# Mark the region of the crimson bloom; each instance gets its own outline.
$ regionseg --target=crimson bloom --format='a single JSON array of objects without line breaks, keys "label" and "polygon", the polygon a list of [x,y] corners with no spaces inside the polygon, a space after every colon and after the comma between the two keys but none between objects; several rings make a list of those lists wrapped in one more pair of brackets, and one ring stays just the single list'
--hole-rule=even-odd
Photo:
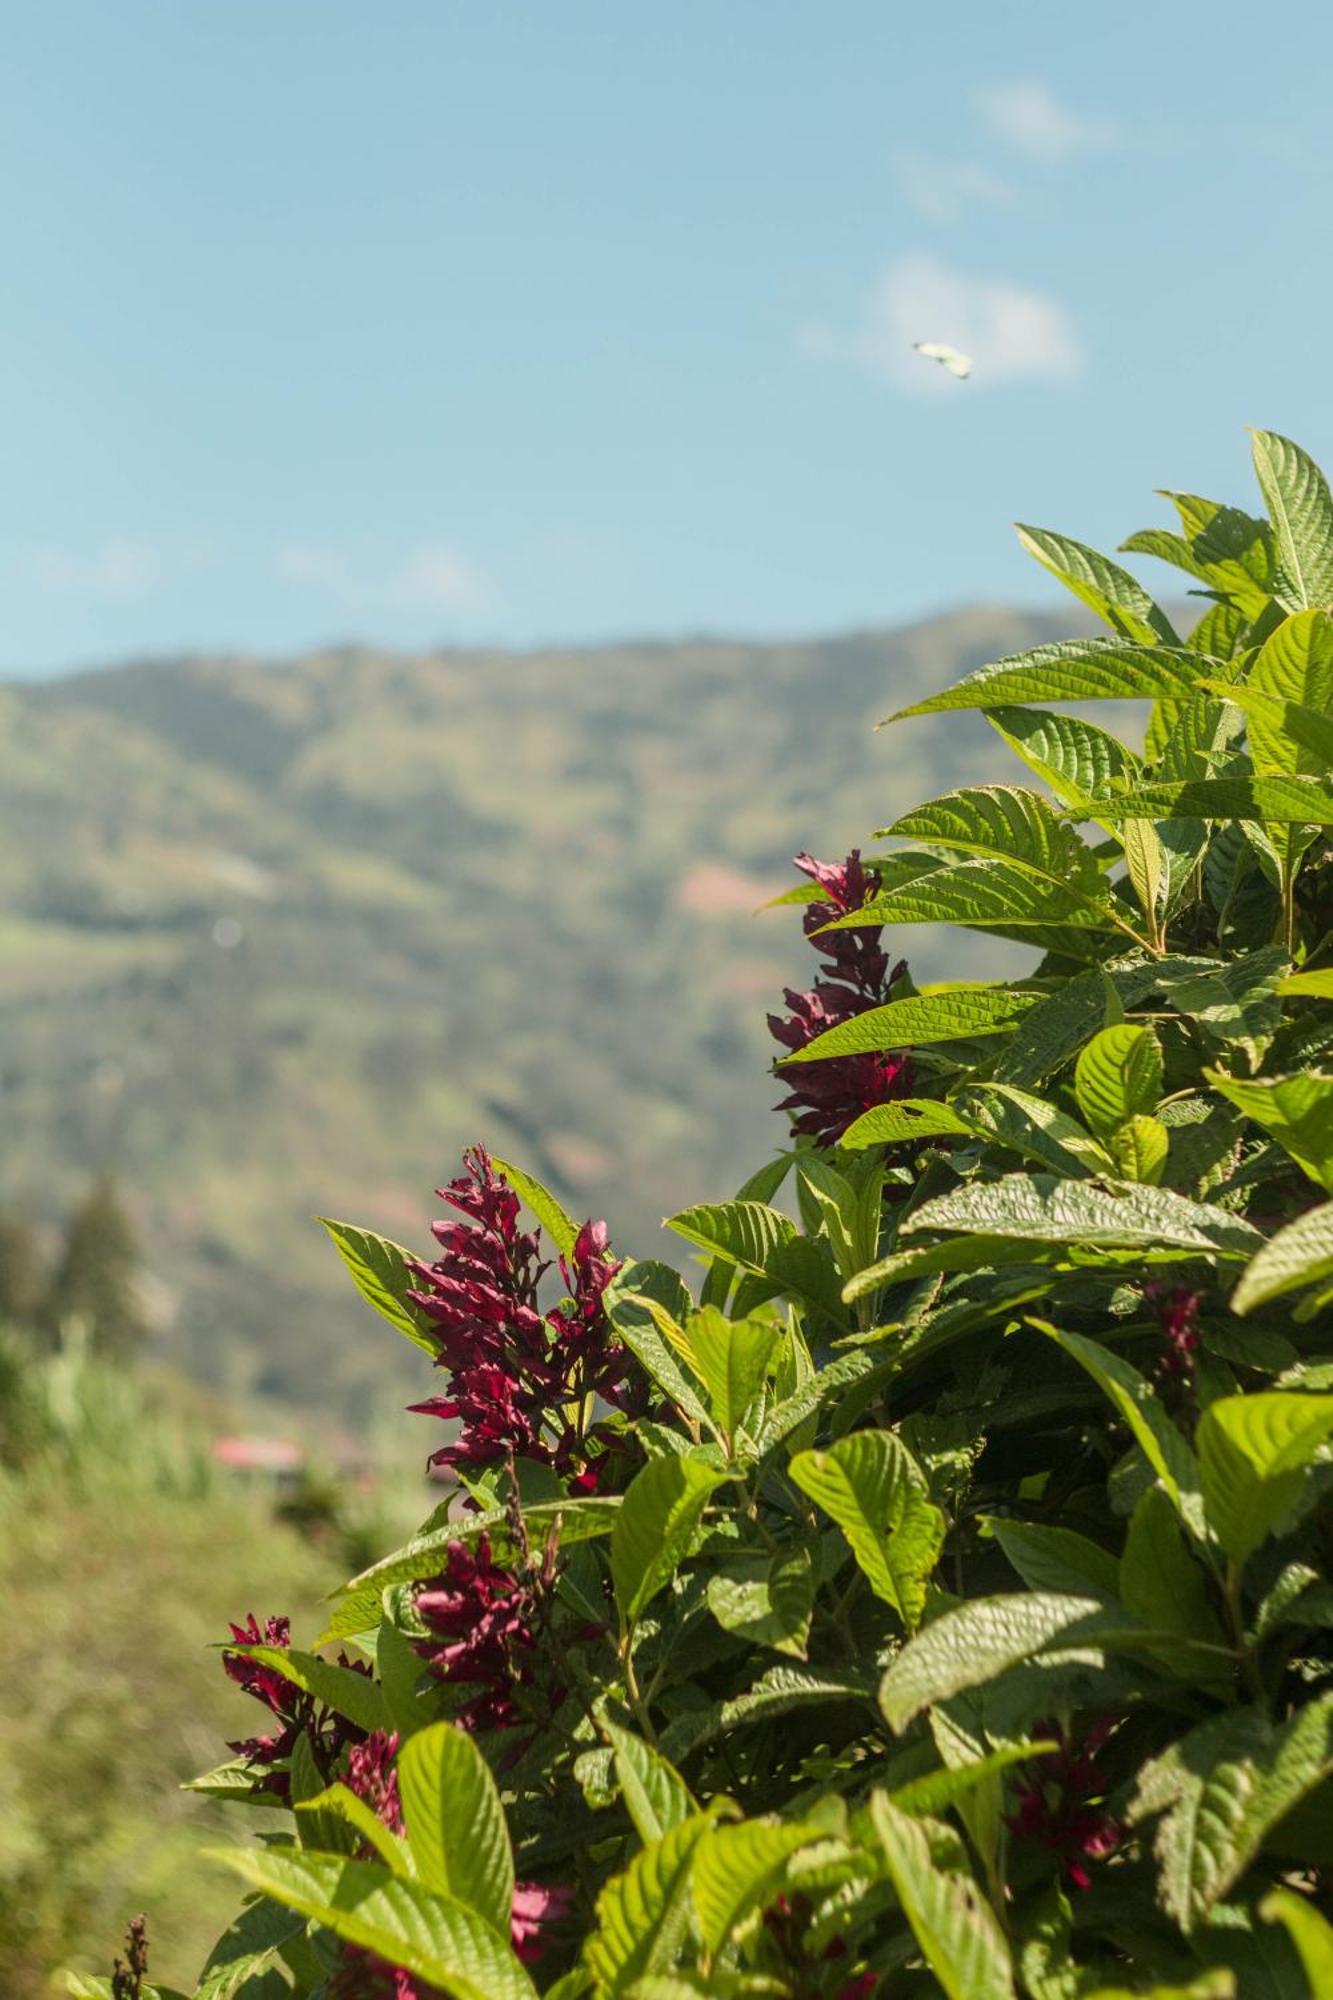
[{"label": "crimson bloom", "polygon": [[[280,1726],[268,1735],[230,1742],[228,1747],[265,1773],[263,1789],[285,1799],[290,1795],[287,1765],[299,1736],[306,1733],[320,1774],[327,1777],[344,1746],[361,1742],[364,1733],[309,1694],[297,1688],[278,1671],[254,1660],[245,1650],[222,1652],[223,1669],[238,1686],[269,1709]],[[231,1634],[238,1648],[263,1645],[284,1650],[290,1649],[290,1621],[284,1616],[269,1618],[262,1630],[252,1611],[243,1626],[230,1622]],[[371,1667],[340,1654],[339,1665],[370,1676]]]},{"label": "crimson bloom", "polygon": [[445,1571],[418,1592],[414,1607],[431,1634],[416,1645],[439,1679],[472,1691],[454,1719],[461,1727],[474,1731],[514,1728],[555,1710],[565,1693],[545,1672],[551,1663],[539,1655],[538,1638],[548,1616],[555,1578],[553,1561],[513,1573],[495,1564],[488,1539],[483,1535],[472,1548],[461,1541],[449,1543]]},{"label": "crimson bloom", "polygon": [[[824,894],[804,907],[804,932],[826,962],[809,991],[785,990],[787,1016],[769,1015],[768,1024],[775,1041],[796,1054],[825,1031],[885,1003],[907,970],[903,960],[892,965],[879,943],[883,926],[870,924],[815,936],[828,924],[863,907],[879,892],[880,876],[863,862],[857,849],[842,862],[823,863],[804,853],[795,856],[795,865],[814,880]],[[776,1108],[793,1112],[793,1128],[824,1146],[835,1146],[856,1118],[874,1106],[911,1093],[911,1062],[903,1051],[878,1051],[819,1060],[781,1072],[791,1091]]]},{"label": "crimson bloom", "polygon": [[442,1253],[433,1264],[412,1260],[417,1288],[408,1296],[429,1322],[437,1346],[436,1365],[449,1374],[447,1391],[413,1408],[461,1424],[460,1435],[434,1452],[431,1464],[473,1472],[519,1458],[550,1464],[579,1490],[596,1488],[607,1476],[606,1456],[619,1448],[613,1426],[582,1420],[591,1397],[636,1415],[646,1404],[647,1382],[607,1318],[602,1295],[622,1265],[610,1252],[605,1222],[587,1222],[559,1266],[569,1297],[544,1315],[537,1304],[538,1285],[545,1270],[539,1234],[519,1228],[519,1198],[480,1145],[464,1154],[464,1172],[439,1193],[466,1220],[441,1219],[432,1228]]},{"label": "crimson bloom", "polygon": [[1158,1280],[1150,1280],[1143,1288],[1144,1299],[1154,1307],[1166,1349],[1160,1365],[1164,1374],[1184,1378],[1193,1376],[1194,1356],[1202,1338],[1197,1318],[1203,1294],[1181,1286],[1168,1287]]},{"label": "crimson bloom", "polygon": [[1015,1806],[1006,1823],[1016,1836],[1036,1841],[1058,1857],[1063,1877],[1080,1891],[1090,1887],[1089,1863],[1105,1859],[1124,1840],[1124,1828],[1103,1806],[1108,1781],[1099,1769],[1099,1758],[1116,1725],[1114,1719],[1103,1719],[1086,1730],[1077,1749],[1073,1747],[1068,1731],[1054,1722],[1038,1724],[1033,1735],[1056,1741],[1060,1748],[1030,1767],[1030,1775],[1016,1793]]}]

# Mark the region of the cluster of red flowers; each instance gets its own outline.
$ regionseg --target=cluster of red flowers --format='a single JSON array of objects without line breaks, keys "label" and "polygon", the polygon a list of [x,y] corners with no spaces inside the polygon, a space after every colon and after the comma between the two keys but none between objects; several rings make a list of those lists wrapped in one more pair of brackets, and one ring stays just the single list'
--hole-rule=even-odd
[{"label": "cluster of red flowers", "polygon": [[1037,1724],[1033,1735],[1058,1742],[1059,1749],[1031,1767],[1031,1774],[1019,1789],[1007,1824],[1015,1835],[1036,1841],[1058,1857],[1063,1878],[1081,1891],[1091,1886],[1088,1864],[1107,1858],[1124,1840],[1124,1829],[1102,1804],[1109,1787],[1098,1761],[1117,1724],[1114,1719],[1103,1719],[1088,1728],[1076,1750],[1067,1731],[1055,1722]]},{"label": "cluster of red flowers", "polygon": [[[794,864],[815,881],[824,895],[804,907],[804,932],[827,963],[807,992],[785,991],[788,1016],[769,1015],[768,1024],[773,1037],[790,1052],[797,1053],[825,1031],[887,1002],[906,969],[905,961],[891,965],[880,944],[882,926],[869,925],[815,935],[831,922],[863,907],[880,891],[880,875],[853,850],[844,862],[822,863],[807,854],[796,855]],[[777,1108],[792,1111],[794,1129],[824,1146],[835,1146],[856,1118],[871,1107],[911,1093],[912,1073],[909,1058],[898,1050],[826,1058],[782,1072],[790,1091]]]},{"label": "cluster of red flowers", "polygon": [[[344,1747],[361,1741],[363,1733],[309,1694],[297,1688],[278,1671],[254,1660],[248,1653],[225,1650],[222,1655],[223,1668],[231,1680],[269,1709],[280,1725],[272,1734],[231,1742],[228,1747],[265,1773],[263,1790],[284,1799],[291,1793],[287,1764],[299,1736],[307,1735],[317,1767],[326,1778]],[[290,1628],[287,1617],[268,1618],[262,1631],[252,1611],[244,1626],[229,1624],[233,1639],[239,1647],[262,1645],[289,1650]],[[339,1664],[370,1676],[371,1667],[340,1654]]]},{"label": "cluster of red flowers", "polygon": [[643,1408],[647,1384],[610,1324],[602,1298],[621,1265],[609,1252],[606,1224],[588,1221],[559,1266],[569,1297],[543,1315],[536,1296],[543,1271],[538,1234],[519,1229],[519,1198],[480,1146],[464,1154],[464,1173],[438,1192],[467,1221],[441,1220],[432,1229],[443,1254],[432,1264],[413,1261],[418,1288],[409,1295],[432,1328],[438,1348],[436,1364],[450,1375],[447,1392],[413,1408],[461,1424],[460,1435],[433,1454],[431,1464],[472,1471],[522,1458],[550,1465],[578,1491],[596,1490],[605,1479],[618,1440],[607,1423],[585,1425],[583,1417],[592,1396],[633,1416]]},{"label": "cluster of red flowers", "polygon": [[1160,1281],[1150,1280],[1144,1287],[1144,1298],[1154,1307],[1166,1348],[1161,1365],[1163,1374],[1180,1378],[1191,1378],[1194,1368],[1194,1356],[1201,1339],[1198,1316],[1203,1294],[1180,1286],[1166,1288]]},{"label": "cluster of red flowers", "polygon": [[449,1544],[445,1571],[420,1589],[414,1607],[432,1635],[417,1646],[439,1679],[475,1691],[453,1719],[468,1730],[509,1729],[555,1711],[565,1692],[543,1672],[549,1663],[537,1645],[550,1607],[555,1581],[553,1554],[539,1566],[527,1564],[517,1574],[495,1564],[488,1539],[482,1535],[472,1548],[460,1541]]}]

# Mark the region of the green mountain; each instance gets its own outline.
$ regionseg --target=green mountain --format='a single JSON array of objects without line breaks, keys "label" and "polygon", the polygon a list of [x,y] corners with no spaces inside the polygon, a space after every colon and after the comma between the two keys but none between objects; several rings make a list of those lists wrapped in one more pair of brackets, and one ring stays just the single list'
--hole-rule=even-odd
[{"label": "green mountain", "polygon": [[[633,644],[592,651],[404,656],[347,648],[276,665],[238,657],[132,665],[0,690],[0,1202],[48,1226],[99,1170],[115,1172],[148,1245],[165,1353],[222,1390],[355,1419],[395,1368],[421,1386],[421,1360],[367,1323],[312,1215],[346,1215],[419,1247],[462,1146],[479,1138],[538,1172],[578,1214],[606,1214],[619,1247],[661,1254],[660,1217],[689,1200],[723,1197],[782,1137],[763,1016],[785,983],[808,984],[812,959],[790,911],[754,916],[756,905],[790,883],[794,847],[831,855],[949,783],[1007,771],[1006,757],[979,717],[938,718],[875,737],[876,719],[987,659],[1068,630],[1068,621],[975,609],[910,628],[807,644]],[[964,934],[903,939],[919,978],[995,971],[996,945]]]}]

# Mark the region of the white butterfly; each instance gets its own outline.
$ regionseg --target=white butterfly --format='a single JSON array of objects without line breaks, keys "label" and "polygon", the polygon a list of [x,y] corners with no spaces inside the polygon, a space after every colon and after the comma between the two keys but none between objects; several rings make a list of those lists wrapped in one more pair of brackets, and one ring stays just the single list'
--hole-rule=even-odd
[{"label": "white butterfly", "polygon": [[973,362],[971,357],[946,344],[931,342],[915,342],[914,349],[925,357],[936,361],[958,379],[966,379],[972,371]]}]

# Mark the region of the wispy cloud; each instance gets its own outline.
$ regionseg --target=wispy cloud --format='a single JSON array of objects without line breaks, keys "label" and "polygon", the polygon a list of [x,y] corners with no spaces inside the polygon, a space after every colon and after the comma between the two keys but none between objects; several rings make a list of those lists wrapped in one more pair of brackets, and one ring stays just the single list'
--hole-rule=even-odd
[{"label": "wispy cloud", "polygon": [[933,224],[948,225],[961,220],[977,208],[1004,209],[1016,205],[1016,191],[996,173],[971,161],[907,151],[899,153],[894,161],[897,186],[909,205],[922,219]]},{"label": "wispy cloud", "polygon": [[56,595],[124,601],[146,599],[171,584],[211,566],[215,553],[201,544],[189,544],[126,536],[109,536],[84,549],[45,545],[30,550],[25,564],[29,575],[42,589]]},{"label": "wispy cloud", "polygon": [[496,597],[491,582],[479,566],[453,543],[431,542],[414,545],[400,552],[320,541],[295,541],[281,545],[273,554],[273,568],[280,579],[299,588],[322,595],[348,610],[363,611],[390,608],[433,609],[465,617],[493,609]]},{"label": "wispy cloud", "polygon": [[901,257],[886,270],[869,297],[859,324],[846,331],[820,324],[805,327],[798,339],[801,350],[814,356],[850,362],[899,387],[922,393],[959,393],[959,385],[913,352],[913,342],[925,340],[949,343],[973,357],[977,369],[963,394],[1003,382],[1040,378],[1069,378],[1083,366],[1083,351],[1067,310],[1054,298],[1011,281],[975,276],[925,254]]},{"label": "wispy cloud", "polygon": [[1077,112],[1061,103],[1044,83],[1028,80],[991,86],[979,93],[978,100],[982,116],[993,137],[1014,152],[1040,164],[1059,165],[1083,153],[1107,149],[1117,143],[1122,133],[1114,121]]}]

